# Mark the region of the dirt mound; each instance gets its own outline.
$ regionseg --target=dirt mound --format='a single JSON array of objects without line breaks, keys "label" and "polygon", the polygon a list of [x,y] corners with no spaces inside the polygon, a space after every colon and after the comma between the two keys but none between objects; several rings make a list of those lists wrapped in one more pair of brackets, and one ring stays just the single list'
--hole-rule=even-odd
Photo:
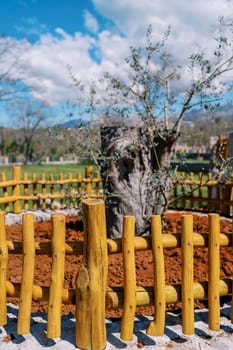
[{"label": "dirt mound", "polygon": [[[151,251],[149,251],[136,252],[136,264],[137,286],[153,286],[153,264]],[[166,284],[173,284],[181,282],[181,248],[175,248],[173,249],[165,249]],[[37,255],[35,265],[35,275],[34,284],[42,286],[49,286],[50,281],[51,261],[50,257],[43,255]],[[194,248],[194,279],[197,281],[203,281],[208,279],[208,259],[207,248]],[[114,254],[109,256],[109,263],[108,286],[123,286],[123,263],[121,254]],[[66,256],[65,269],[65,277],[64,288],[75,288],[75,279],[82,260],[82,256]],[[76,217],[66,217],[66,241],[72,241],[83,240],[83,229],[81,221]],[[221,247],[221,273],[220,278],[232,277],[233,273],[233,247]],[[9,253],[8,276],[8,280],[14,282],[20,283],[22,271],[22,255],[17,255]],[[181,231],[181,218],[182,212],[168,212],[165,217],[165,232],[172,233]],[[51,237],[51,221],[35,222],[35,241],[42,242],[50,241]],[[208,219],[207,215],[203,215],[193,214],[194,231],[200,233],[208,232]],[[22,226],[18,224],[6,226],[7,240],[22,241]],[[222,218],[221,221],[221,233],[232,233],[232,221]],[[47,302],[33,302],[32,311],[47,312]],[[138,313],[147,314],[153,314],[153,307],[142,308],[137,310]],[[63,305],[63,314],[74,312],[74,305]],[[121,311],[112,311],[107,313],[106,317],[116,317],[121,315]],[[10,301],[17,304],[18,300],[10,298]],[[169,308],[179,307],[179,305],[170,305]],[[202,304],[197,302],[196,306],[202,306]]]}]

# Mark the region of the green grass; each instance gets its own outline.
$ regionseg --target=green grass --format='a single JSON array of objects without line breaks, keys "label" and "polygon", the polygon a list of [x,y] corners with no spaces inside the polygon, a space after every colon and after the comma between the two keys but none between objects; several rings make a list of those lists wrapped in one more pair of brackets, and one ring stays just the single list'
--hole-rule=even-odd
[{"label": "green grass", "polygon": [[[68,174],[72,173],[72,178],[75,179],[79,173],[81,173],[81,177],[85,179],[85,168],[90,165],[93,166],[93,177],[95,177],[96,167],[92,163],[88,162],[84,162],[79,164],[36,164],[23,166],[20,166],[21,170],[20,177],[22,179],[24,178],[24,174],[27,173],[29,181],[35,173],[37,180],[40,180],[42,174],[45,174],[45,179],[48,180],[51,173],[53,176],[53,180],[59,180],[59,174],[62,173],[64,179],[68,178]],[[0,183],[3,179],[2,173],[5,173],[6,181],[13,180],[13,166],[0,166]],[[33,192],[33,186],[30,184],[28,187],[28,192],[31,196]],[[37,185],[37,192],[41,193],[42,189],[42,185]],[[54,188],[55,193],[59,193],[59,185],[55,185]],[[7,191],[8,191],[8,196],[12,195],[12,187],[10,186]],[[47,194],[51,189],[49,183],[46,187]],[[3,190],[4,189],[0,188],[0,197],[4,196],[3,195]],[[4,211],[4,204],[0,204],[0,209]],[[23,189],[25,188],[21,187],[20,190],[22,195],[24,194]],[[29,208],[33,207],[31,201],[29,201]],[[10,203],[10,210],[12,210],[12,203]]]},{"label": "green grass", "polygon": [[[85,167],[93,164],[89,163],[85,162],[86,163],[74,164],[35,164],[23,166],[24,165],[20,166],[21,168],[21,179],[23,175],[23,174],[27,172],[29,180],[32,176],[32,174],[36,174],[37,178],[39,178],[43,172],[44,174],[45,172],[46,179],[48,179],[50,174],[53,174],[55,180],[58,179],[59,173],[63,174],[64,178],[66,177],[68,173],[72,173],[72,177],[76,177],[79,172],[80,172],[83,178],[85,175]],[[7,181],[8,180],[12,180],[13,166],[0,166],[0,174],[5,173]],[[1,181],[1,177],[0,175],[0,179]]]}]

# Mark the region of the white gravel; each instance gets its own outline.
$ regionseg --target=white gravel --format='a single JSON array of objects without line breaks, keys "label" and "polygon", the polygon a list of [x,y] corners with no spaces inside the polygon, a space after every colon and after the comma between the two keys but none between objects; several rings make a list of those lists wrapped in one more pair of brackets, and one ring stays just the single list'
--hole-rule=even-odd
[{"label": "white gravel", "polygon": [[[190,336],[186,336],[182,334],[181,323],[181,315],[170,312],[166,313],[165,335],[160,337],[147,336],[146,329],[152,317],[139,316],[135,317],[134,334],[132,341],[126,342],[120,339],[120,319],[106,319],[107,335],[107,343],[106,350],[121,349],[127,348],[136,350],[137,348],[164,350],[164,349],[215,350],[233,350],[233,326],[230,320],[230,304],[225,304],[221,309],[221,328],[219,332],[210,331],[208,328],[208,311],[204,309],[195,312],[195,334]],[[77,349],[75,346],[75,321],[72,315],[67,315],[62,317],[62,333],[60,339],[47,339],[46,334],[47,320],[47,315],[40,313],[33,313],[31,317],[31,333],[26,335],[18,335],[16,331],[17,323],[17,314],[18,310],[13,304],[8,304],[8,322],[6,326],[0,328],[0,350],[13,350],[17,349],[30,350],[48,349],[59,350],[70,350]]]},{"label": "white gravel", "polygon": [[9,212],[8,211],[5,215],[5,219],[6,225],[18,224],[22,224],[22,216],[26,213],[30,213],[34,214],[35,220],[36,222],[41,221],[46,221],[50,220],[51,216],[55,214],[64,214],[68,216],[75,216],[80,215],[80,210],[75,208],[71,208],[71,209],[60,210],[60,209],[53,210],[49,210],[49,209],[45,211],[39,210],[24,211],[20,214],[16,214]]}]

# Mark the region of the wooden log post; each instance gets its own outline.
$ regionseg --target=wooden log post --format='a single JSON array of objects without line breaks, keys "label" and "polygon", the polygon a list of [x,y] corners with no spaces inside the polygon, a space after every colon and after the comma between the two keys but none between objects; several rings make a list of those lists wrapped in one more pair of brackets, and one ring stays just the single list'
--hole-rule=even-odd
[{"label": "wooden log post", "polygon": [[6,300],[7,292],[7,283],[6,279],[7,275],[8,251],[6,238],[5,219],[5,213],[0,211],[0,326],[4,326],[7,322],[7,298]]},{"label": "wooden log post", "polygon": [[[36,197],[38,196],[37,185],[37,175],[38,174],[34,173],[32,175],[32,188],[33,196]],[[33,210],[37,210],[38,208],[38,200],[33,200],[33,204],[32,206]]]},{"label": "wooden log post", "polygon": [[161,336],[164,334],[165,320],[166,305],[165,282],[165,270],[164,261],[163,246],[162,229],[161,218],[159,215],[151,216],[151,223],[152,245],[152,249],[154,265],[154,304],[155,314],[154,319],[149,325],[147,329],[147,334],[155,336]]},{"label": "wooden log post", "polygon": [[47,334],[48,338],[56,338],[60,337],[61,331],[61,314],[62,300],[63,290],[64,276],[65,254],[65,235],[66,231],[65,222],[65,216],[56,214],[52,216],[52,255],[52,262],[51,279],[49,295],[48,312],[48,325]]},{"label": "wooden log post", "polygon": [[34,274],[35,256],[34,233],[34,214],[28,213],[23,215],[23,224],[22,222],[23,230],[23,265],[21,287],[20,293],[19,308],[17,330],[17,334],[28,334],[30,331],[30,321],[31,311],[32,295]]},{"label": "wooden log post", "polygon": [[24,173],[24,180],[23,178],[24,184],[23,193],[26,198],[25,200],[24,198],[24,206],[23,206],[25,210],[28,210],[29,208],[29,203],[28,199],[29,193],[29,188],[27,183],[28,179],[28,174],[26,173]]},{"label": "wooden log post", "polygon": [[194,334],[194,302],[193,279],[194,275],[193,270],[194,270],[193,265],[193,215],[183,215],[182,218],[182,235],[181,239],[182,243],[182,329],[184,334]]},{"label": "wooden log post", "polygon": [[13,167],[13,180],[17,183],[13,186],[13,190],[12,193],[14,198],[13,211],[15,214],[21,213],[21,203],[19,198],[20,196],[20,185],[21,171],[21,167],[19,166],[15,166],[17,167]]},{"label": "wooden log post", "polygon": [[84,233],[84,250],[83,263],[77,276],[76,285],[76,346],[82,349],[104,349],[106,346],[105,308],[105,298],[107,286],[107,270],[108,272],[107,255],[106,222],[104,201],[95,199],[85,199],[82,205],[83,211]]},{"label": "wooden log post", "polygon": [[[233,323],[233,279],[231,283],[232,290],[231,295],[232,295],[231,298],[232,299],[231,302],[232,307],[231,308],[231,323]],[[232,234],[232,246],[233,244],[233,232]]]},{"label": "wooden log post", "polygon": [[91,166],[89,166],[85,168],[85,193],[87,198],[90,198],[92,193],[92,179],[93,167]]},{"label": "wooden log post", "polygon": [[45,212],[47,204],[46,203],[46,178],[45,173],[42,173],[41,175],[42,187],[41,191],[42,195],[42,197],[40,205],[43,211],[44,210]]},{"label": "wooden log post", "polygon": [[124,216],[123,221],[122,244],[123,259],[124,267],[124,297],[123,314],[121,324],[121,328],[120,335],[121,339],[127,341],[132,340],[133,336],[134,322],[136,307],[136,281],[135,258],[134,244],[135,226],[135,216]]},{"label": "wooden log post", "polygon": [[219,242],[220,238],[220,220],[218,214],[208,214],[209,224],[209,236],[208,255],[209,265],[208,288],[208,301],[209,315],[208,320],[209,328],[215,331],[219,331],[220,327],[220,291],[219,287],[220,271],[220,246]]}]

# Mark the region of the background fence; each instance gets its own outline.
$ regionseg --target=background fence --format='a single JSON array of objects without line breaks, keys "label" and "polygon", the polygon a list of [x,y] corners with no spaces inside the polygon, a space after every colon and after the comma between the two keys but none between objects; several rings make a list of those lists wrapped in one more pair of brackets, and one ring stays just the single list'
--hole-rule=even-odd
[{"label": "background fence", "polygon": [[[43,173],[39,176],[34,173],[30,179],[27,173],[22,174],[21,167],[17,166],[12,168],[12,179],[6,179],[5,173],[0,173],[0,208],[5,211],[12,211],[19,214],[22,210],[32,209],[34,210],[39,208],[45,211],[48,207],[53,210],[58,207],[62,209],[66,206],[70,207],[80,205],[80,198],[99,198],[103,197],[101,178],[98,171],[94,178],[91,166],[85,168],[85,177],[83,178],[79,172],[75,178],[69,172],[64,179],[63,174],[58,174],[58,179],[55,179],[55,175],[51,173],[48,179]],[[233,215],[233,174],[230,180],[223,181],[212,177],[211,172],[207,175],[200,172],[198,175],[183,172],[173,176],[169,208],[175,209],[194,210],[200,210],[208,212],[215,212],[227,216]]]},{"label": "background fence", "polygon": [[176,209],[193,210],[199,210],[209,212],[215,212],[227,216],[233,215],[233,175],[224,181],[220,178],[216,179],[209,172],[206,177],[201,171],[196,177],[193,173],[187,173],[183,172],[178,175],[174,176],[172,184],[170,208]]},{"label": "background fence", "polygon": [[[159,336],[164,334],[166,305],[170,303],[182,302],[182,328],[184,334],[194,334],[194,299],[201,300],[208,300],[209,315],[208,320],[210,329],[216,331],[220,330],[220,296],[232,295],[232,279],[220,279],[220,246],[232,246],[232,233],[224,234],[220,232],[219,214],[209,214],[209,232],[205,235],[193,231],[193,215],[183,215],[182,220],[182,232],[172,234],[162,233],[161,216],[152,216],[151,221],[151,235],[147,237],[134,237],[135,218],[130,215],[123,218],[122,239],[107,239],[104,201],[96,199],[85,199],[83,203],[84,242],[74,242],[67,244],[65,240],[65,217],[61,215],[52,215],[53,232],[51,242],[39,243],[34,243],[34,221],[33,214],[27,213],[23,215],[23,242],[7,242],[4,220],[6,215],[0,211],[0,325],[5,325],[7,321],[6,308],[7,296],[19,297],[19,308],[17,330],[19,334],[29,333],[30,327],[31,300],[48,300],[48,322],[47,337],[58,338],[61,333],[61,306],[63,302],[76,304],[76,346],[85,349],[103,349],[106,345],[105,313],[107,309],[123,308],[120,335],[123,340],[132,340],[136,307],[154,305],[154,318],[149,325],[147,331],[149,335]],[[164,248],[173,248],[182,246],[182,285],[165,285]],[[137,286],[136,281],[135,250],[152,250],[154,269],[154,285],[149,287]],[[34,261],[36,254],[50,254],[52,258],[51,278],[50,287],[33,286]],[[108,255],[120,252],[123,256],[124,268],[124,287],[107,287]],[[193,271],[193,247],[208,247],[209,271],[208,282],[194,282]],[[65,261],[65,254],[83,255],[83,261],[77,274],[76,289],[63,289]],[[23,264],[21,284],[15,284],[6,280],[8,252],[18,254],[23,253]]]},{"label": "background fence", "polygon": [[24,210],[33,209],[33,210],[40,209],[45,210],[49,208],[52,210],[56,208],[64,209],[66,207],[71,207],[80,205],[81,198],[89,198],[93,197],[97,198],[102,197],[101,188],[101,179],[98,171],[96,177],[93,177],[91,165],[85,168],[85,178],[82,177],[81,173],[78,173],[75,179],[70,172],[64,179],[63,173],[57,174],[57,180],[54,174],[50,174],[48,179],[43,172],[40,176],[33,174],[30,179],[27,173],[22,174],[21,167],[17,166],[12,168],[12,179],[6,179],[5,173],[0,173],[0,205],[5,212],[12,211],[15,213],[20,213]]}]

